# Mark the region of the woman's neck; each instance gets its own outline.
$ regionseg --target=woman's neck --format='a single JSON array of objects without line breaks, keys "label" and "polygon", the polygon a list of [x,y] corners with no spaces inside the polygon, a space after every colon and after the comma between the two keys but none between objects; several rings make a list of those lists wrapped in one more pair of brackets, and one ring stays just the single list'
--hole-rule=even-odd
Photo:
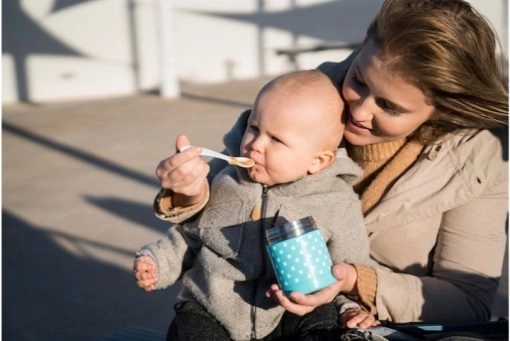
[{"label": "woman's neck", "polygon": [[405,138],[399,140],[368,145],[358,146],[347,144],[347,150],[348,154],[354,162],[358,164],[364,170],[363,178],[357,183],[364,182],[364,179],[369,178],[383,168],[386,163],[405,145],[407,139]]}]

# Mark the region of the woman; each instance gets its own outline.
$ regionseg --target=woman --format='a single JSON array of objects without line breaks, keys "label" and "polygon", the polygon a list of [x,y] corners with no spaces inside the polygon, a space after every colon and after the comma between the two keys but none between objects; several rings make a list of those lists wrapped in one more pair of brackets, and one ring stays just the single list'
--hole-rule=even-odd
[{"label": "woman", "polygon": [[[505,225],[507,214],[508,178],[506,147],[506,130],[508,115],[508,95],[501,76],[496,55],[496,38],[488,23],[466,2],[459,0],[386,0],[368,30],[363,46],[344,62],[323,64],[319,68],[337,83],[347,104],[345,137],[348,154],[364,169],[364,177],[354,187],[361,197],[372,258],[380,265],[373,267],[338,262],[333,268],[337,283],[317,293],[305,296],[294,292],[288,299],[275,284],[269,292],[289,311],[302,316],[341,293],[358,296],[364,304],[365,312],[353,311],[351,317],[343,321],[348,327],[372,325],[370,314],[376,314],[378,319],[399,322],[457,323],[488,320],[502,268],[506,240]],[[155,209],[165,219],[180,221],[192,217],[208,200],[207,175],[216,174],[199,156],[197,150],[190,150],[161,161],[156,172],[163,188],[155,201]],[[229,134],[242,136],[246,115],[242,115]],[[188,144],[187,140],[177,139],[177,147]]]}]

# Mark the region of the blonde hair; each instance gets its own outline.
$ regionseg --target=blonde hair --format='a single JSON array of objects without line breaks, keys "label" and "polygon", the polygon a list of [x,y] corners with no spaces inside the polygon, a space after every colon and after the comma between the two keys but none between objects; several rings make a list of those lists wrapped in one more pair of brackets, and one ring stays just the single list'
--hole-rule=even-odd
[{"label": "blonde hair", "polygon": [[497,39],[493,30],[487,21],[467,2],[459,0],[385,0],[374,21],[369,26],[365,40],[374,40],[384,55],[391,60],[389,70],[422,90],[435,111],[433,118],[425,123],[414,132],[414,138],[425,143],[430,143],[449,133],[467,131],[473,129],[490,129],[508,126],[508,92],[501,73],[502,62],[496,56]]}]

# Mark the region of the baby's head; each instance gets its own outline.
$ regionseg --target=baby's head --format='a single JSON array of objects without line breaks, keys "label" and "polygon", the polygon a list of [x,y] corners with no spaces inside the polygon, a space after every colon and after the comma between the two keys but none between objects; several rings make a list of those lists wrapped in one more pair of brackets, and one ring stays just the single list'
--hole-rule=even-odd
[{"label": "baby's head", "polygon": [[333,162],[336,149],[341,141],[344,128],[342,121],[342,116],[344,105],[338,89],[326,75],[316,70],[290,72],[278,77],[266,84],[259,93],[255,101],[254,107],[248,121],[248,126],[243,138],[241,146],[241,155],[253,159],[256,165],[248,171],[250,176],[254,181],[268,185],[280,184],[294,181],[308,174],[315,174]]}]

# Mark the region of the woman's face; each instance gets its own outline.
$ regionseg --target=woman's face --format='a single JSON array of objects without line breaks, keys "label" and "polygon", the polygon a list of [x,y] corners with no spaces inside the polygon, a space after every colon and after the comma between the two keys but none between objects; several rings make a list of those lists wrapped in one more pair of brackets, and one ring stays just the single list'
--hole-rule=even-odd
[{"label": "woman's face", "polygon": [[366,145],[399,140],[409,135],[421,125],[432,117],[435,108],[427,103],[424,93],[417,87],[407,82],[403,78],[388,71],[389,56],[382,55],[373,41],[368,41],[353,62],[344,80],[342,92],[349,109],[346,117],[344,138],[354,145]]}]

